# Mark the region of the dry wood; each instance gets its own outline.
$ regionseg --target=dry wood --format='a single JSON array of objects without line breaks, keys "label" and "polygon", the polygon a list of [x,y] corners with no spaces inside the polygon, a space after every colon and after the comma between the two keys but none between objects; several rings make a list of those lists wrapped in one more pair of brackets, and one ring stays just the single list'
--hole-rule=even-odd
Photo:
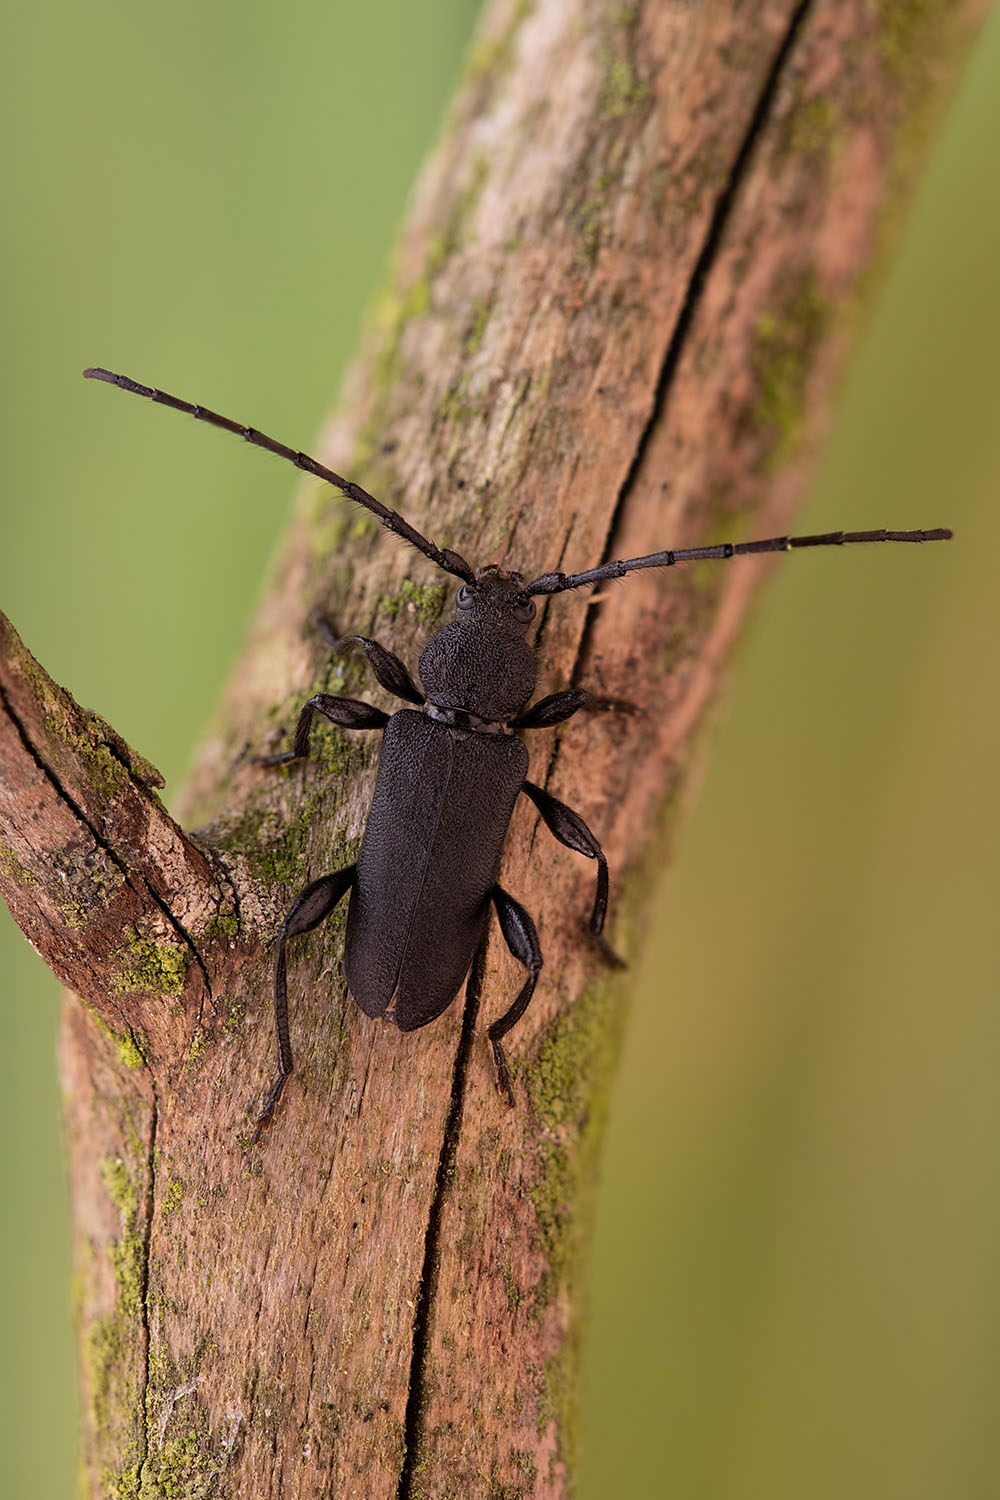
[{"label": "dry wood", "polygon": [[[292,949],[291,986],[297,1069],[270,1134],[250,1150],[251,1123],[273,1073],[269,961],[279,916],[306,880],[350,861],[371,791],[376,749],[370,737],[315,731],[316,760],[290,772],[255,768],[249,754],[286,742],[303,698],[319,689],[382,698],[355,666],[332,665],[308,617],[321,608],[342,628],[377,636],[411,663],[448,593],[429,567],[329,491],[310,483],[247,652],[186,797],[186,835],[158,803],[154,771],[50,680],[4,623],[0,663],[0,885],[24,931],[82,1000],[66,1004],[64,1062],[80,1280],[86,1471],[93,1496],[564,1496],[572,1482],[582,1253],[625,989],[582,934],[594,870],[555,845],[527,805],[515,815],[503,879],[537,917],[547,962],[533,1007],[510,1039],[519,1108],[504,1108],[474,1005],[407,1037],[358,1013],[340,979],[342,916]],[[524,570],[578,569],[615,556],[787,529],[855,323],[858,290],[883,246],[886,212],[909,182],[929,110],[950,83],[986,1],[704,4],[502,0],[488,8],[464,85],[416,196],[391,289],[317,456],[360,481],[443,545]],[[647,705],[641,720],[600,716],[532,736],[532,777],[581,810],[606,847],[613,874],[612,937],[632,957],[643,919],[643,871],[662,859],[696,736],[761,569],[744,561],[634,577],[600,596],[555,599],[540,612],[541,693],[575,682]],[[491,944],[482,1014],[499,1015],[519,982],[516,966]],[[892,498],[871,525],[927,524]]]}]

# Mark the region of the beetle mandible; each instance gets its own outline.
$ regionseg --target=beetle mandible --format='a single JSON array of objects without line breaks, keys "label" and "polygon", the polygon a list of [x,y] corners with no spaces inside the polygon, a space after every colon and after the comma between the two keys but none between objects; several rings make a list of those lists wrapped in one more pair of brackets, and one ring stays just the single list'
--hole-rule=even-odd
[{"label": "beetle mandible", "polygon": [[475,570],[457,551],[438,547],[365,490],[310,457],[217,413],[99,367],[83,373],[222,428],[333,485],[445,572],[460,578],[455,618],[437,631],[419,655],[417,687],[404,664],[376,640],[354,635],[332,638],[334,650],[361,648],[379,685],[410,705],[390,715],[365,702],[321,693],[311,698],[300,713],[291,752],[257,759],[266,766],[291,763],[308,755],[311,724],[316,713],[345,729],[382,729],[383,739],[376,784],[356,864],[315,879],[299,894],[282,923],[274,956],[274,1005],[279,1071],[257,1123],[255,1138],[270,1121],[293,1066],[288,1020],[286,946],[289,938],[312,931],[350,892],[344,962],[347,986],[366,1015],[389,1019],[402,1031],[416,1030],[438,1017],[456,997],[485,933],[492,902],[508,949],[527,971],[524,984],[508,1010],[488,1027],[500,1088],[513,1106],[514,1097],[502,1039],[527,1010],[543,963],[535,925],[526,909],[497,882],[503,846],[517,796],[526,793],[557,840],[598,864],[590,930],[609,963],[622,964],[603,938],[608,898],[608,866],[600,844],[579,814],[527,778],[528,752],[519,732],[558,725],[595,700],[584,688],[563,689],[528,707],[536,682],[534,651],[526,639],[538,598],[677,563],[843,544],[949,540],[951,529],[839,532],[671,550],[603,564],[576,574],[552,572],[531,579],[493,564]]}]

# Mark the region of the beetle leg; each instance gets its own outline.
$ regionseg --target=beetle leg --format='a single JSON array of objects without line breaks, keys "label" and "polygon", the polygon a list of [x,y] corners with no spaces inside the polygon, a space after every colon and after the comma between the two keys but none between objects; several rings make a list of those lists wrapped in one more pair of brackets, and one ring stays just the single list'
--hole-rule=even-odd
[{"label": "beetle leg", "polygon": [[285,765],[309,756],[309,739],[313,714],[320,713],[333,723],[349,729],[384,728],[389,718],[383,711],[363,701],[318,693],[307,701],[300,713],[296,729],[292,751],[273,755],[254,757],[254,764],[265,766]]},{"label": "beetle leg", "polygon": [[507,1096],[509,1106],[513,1108],[515,1102],[504,1050],[501,1039],[523,1015],[532,996],[543,961],[536,930],[532,919],[526,909],[499,885],[494,885],[492,893],[504,938],[510,951],[528,970],[528,977],[509,1010],[487,1029],[492,1048],[497,1072],[498,1086]]},{"label": "beetle leg", "polygon": [[347,654],[355,645],[363,650],[374,675],[381,686],[392,694],[418,706],[423,706],[426,700],[424,696],[413,682],[404,663],[377,640],[357,635],[338,636],[326,616],[316,615],[316,622],[329,646],[338,655]]},{"label": "beetle leg", "polygon": [[279,1065],[279,1072],[256,1124],[253,1139],[254,1144],[270,1122],[286,1081],[294,1068],[289,1031],[285,946],[288,938],[311,931],[333,910],[354,883],[357,866],[352,865],[314,881],[300,893],[284,919],[277,942],[274,967],[274,1013]]},{"label": "beetle leg", "polygon": [[608,865],[600,844],[579,814],[535,784],[525,780],[522,789],[535,804],[552,834],[567,847],[597,861],[597,887],[589,925],[592,933],[606,960],[614,967],[625,967],[624,962],[609,945],[603,935],[609,888]]},{"label": "beetle leg", "polygon": [[592,696],[586,689],[569,689],[549,695],[530,707],[524,710],[509,722],[512,729],[544,728],[563,722],[581,709],[590,704]]},{"label": "beetle leg", "polygon": [[551,727],[566,720],[581,709],[590,712],[611,712],[633,715],[641,713],[643,709],[630,701],[596,696],[581,687],[562,691],[549,695],[523,711],[510,721],[510,727],[516,730]]}]

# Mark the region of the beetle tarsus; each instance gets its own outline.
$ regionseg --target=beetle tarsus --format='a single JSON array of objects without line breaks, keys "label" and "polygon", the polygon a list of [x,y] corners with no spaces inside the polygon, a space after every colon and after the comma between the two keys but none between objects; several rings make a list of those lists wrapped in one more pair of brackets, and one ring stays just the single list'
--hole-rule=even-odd
[{"label": "beetle tarsus", "polygon": [[508,1108],[515,1109],[515,1098],[506,1059],[504,1048],[499,1040],[491,1039],[491,1043],[495,1066],[498,1091],[505,1096]]},{"label": "beetle tarsus", "polygon": [[609,966],[622,971],[628,967],[627,962],[613,949],[600,931],[595,931],[591,927],[591,934],[602,956]]},{"label": "beetle tarsus", "polygon": [[258,1144],[262,1135],[269,1127],[273,1118],[276,1107],[280,1099],[288,1074],[283,1072],[278,1077],[273,1084],[263,1108],[257,1120],[250,1144],[252,1148]]},{"label": "beetle tarsus", "polygon": [[250,764],[265,767],[274,767],[293,764],[304,758],[292,751],[251,757]]}]

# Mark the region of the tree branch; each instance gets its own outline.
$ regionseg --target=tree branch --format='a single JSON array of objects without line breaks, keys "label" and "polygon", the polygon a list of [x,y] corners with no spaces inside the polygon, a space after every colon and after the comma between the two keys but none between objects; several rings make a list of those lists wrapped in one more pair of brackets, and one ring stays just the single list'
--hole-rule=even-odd
[{"label": "tree branch", "polygon": [[[497,1097],[484,1031],[521,983],[515,964],[492,944],[482,985],[429,1028],[406,1036],[360,1015],[340,979],[342,920],[336,917],[291,950],[292,1039],[297,1065],[272,1130],[250,1151],[251,1125],[273,1071],[268,965],[280,916],[305,882],[352,861],[371,793],[375,747],[334,729],[315,737],[316,761],[284,771],[254,765],[252,754],[288,746],[300,705],[313,693],[360,690],[362,668],[329,657],[309,619],[319,609],[341,630],[376,635],[408,661],[445,606],[441,575],[312,481],[185,807],[199,834],[186,837],[159,807],[147,773],[111,731],[45,680],[12,634],[4,636],[4,889],[30,937],[116,1034],[137,1036],[134,1056],[69,1006],[64,1057],[80,1251],[88,1471],[93,1493],[387,1496],[566,1493],[571,1480],[582,1254],[624,990],[582,931],[594,873],[554,843],[530,806],[516,810],[503,879],[537,919],[546,963],[533,1006],[509,1039],[517,1109]],[[853,328],[859,287],[879,255],[886,208],[910,181],[917,126],[951,80],[985,0],[916,8],[866,3],[600,7],[573,0],[490,7],[465,84],[417,194],[392,287],[317,457],[361,483],[442,546],[534,573],[785,528],[802,488]],[[615,588],[541,601],[538,632],[541,695],[574,684],[644,704],[641,719],[604,715],[532,734],[532,779],[582,811],[609,854],[614,942],[634,954],[651,863],[661,864],[697,737],[761,568],[746,560],[634,576]],[[175,944],[180,981],[124,990],[133,929],[138,953]],[[926,525],[894,504],[872,525]],[[59,905],[67,874],[79,928]]]},{"label": "tree branch", "polygon": [[210,993],[207,966],[198,944],[231,903],[208,853],[187,837],[165,810],[155,792],[164,783],[155,768],[135,753],[101,716],[83,709],[38,665],[5,617],[0,614],[0,887],[16,921],[51,968],[127,1045],[148,1055],[168,1053],[177,1041],[162,1015],[163,995],[180,996],[189,987],[203,998]]}]

